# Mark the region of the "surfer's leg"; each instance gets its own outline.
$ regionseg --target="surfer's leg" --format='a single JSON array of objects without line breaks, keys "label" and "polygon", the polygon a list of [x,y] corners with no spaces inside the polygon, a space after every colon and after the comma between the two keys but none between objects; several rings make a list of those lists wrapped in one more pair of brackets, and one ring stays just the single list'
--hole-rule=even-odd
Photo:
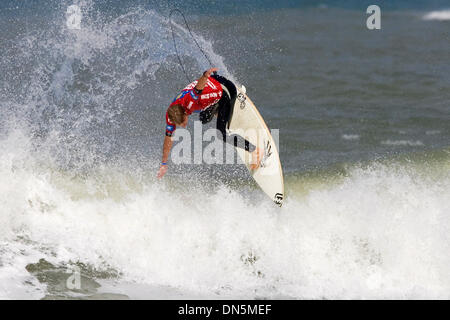
[{"label": "surfer's leg", "polygon": [[237,94],[237,90],[235,86],[232,81],[229,80],[222,76],[216,74],[211,76],[224,86],[225,86],[230,94],[230,103],[233,107]]},{"label": "surfer's leg", "polygon": [[219,108],[217,122],[217,129],[221,132],[223,141],[231,144],[235,146],[246,150],[247,151],[252,152],[257,148],[247,140],[241,136],[236,134],[227,135],[226,129],[227,123],[230,115],[231,105],[230,100],[227,94],[224,94],[219,103]]}]

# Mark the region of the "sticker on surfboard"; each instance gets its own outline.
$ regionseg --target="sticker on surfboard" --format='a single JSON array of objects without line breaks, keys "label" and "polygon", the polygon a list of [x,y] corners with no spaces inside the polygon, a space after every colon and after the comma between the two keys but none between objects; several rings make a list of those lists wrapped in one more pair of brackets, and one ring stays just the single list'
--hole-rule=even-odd
[{"label": "sticker on surfboard", "polygon": [[274,197],[274,202],[281,207],[283,202],[283,194],[279,193],[276,193]]}]

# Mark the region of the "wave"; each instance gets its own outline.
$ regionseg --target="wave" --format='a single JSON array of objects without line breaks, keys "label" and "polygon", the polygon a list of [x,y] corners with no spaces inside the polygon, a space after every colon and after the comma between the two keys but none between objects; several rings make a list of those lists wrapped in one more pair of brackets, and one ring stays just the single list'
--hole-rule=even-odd
[{"label": "wave", "polygon": [[387,139],[389,140],[382,141],[381,144],[391,146],[424,146],[423,142],[418,140],[414,141],[408,140],[393,140]]},{"label": "wave", "polygon": [[342,134],[341,137],[342,139],[347,140],[358,140],[360,139],[360,135],[354,134]]},{"label": "wave", "polygon": [[[349,166],[343,174],[319,174],[315,177],[288,176],[286,183],[287,199],[284,207],[278,208],[256,190],[243,186],[232,188],[222,185],[212,188],[207,180],[196,181],[195,177],[183,177],[190,182],[188,186],[168,181],[158,183],[154,179],[124,174],[121,168],[99,168],[98,172],[83,176],[75,176],[57,169],[36,164],[25,148],[19,154],[17,145],[27,145],[25,135],[18,134],[1,143],[5,152],[0,155],[0,183],[2,263],[0,278],[7,279],[0,291],[1,298],[42,296],[48,293],[47,284],[25,281],[31,277],[22,270],[42,260],[58,267],[80,262],[98,273],[114,274],[112,278],[115,282],[177,289],[185,297],[199,296],[208,297],[267,298],[286,297],[319,299],[376,298],[449,298],[450,279],[448,273],[450,238],[447,231],[449,227],[450,180],[448,155],[431,163],[411,165],[398,162],[386,163],[371,163],[366,166]],[[12,294],[11,289],[18,286],[22,291]]]},{"label": "wave", "polygon": [[425,20],[429,20],[446,21],[450,20],[450,10],[441,10],[437,11],[434,11],[430,12],[423,16],[424,21]]}]

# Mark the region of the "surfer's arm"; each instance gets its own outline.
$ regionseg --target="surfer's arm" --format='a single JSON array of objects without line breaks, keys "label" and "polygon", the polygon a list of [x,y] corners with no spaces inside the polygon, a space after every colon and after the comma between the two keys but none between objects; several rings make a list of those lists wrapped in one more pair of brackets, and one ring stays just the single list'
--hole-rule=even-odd
[{"label": "surfer's arm", "polygon": [[172,140],[170,136],[165,136],[164,142],[163,145],[163,153],[162,160],[159,171],[157,177],[158,178],[160,179],[161,178],[164,176],[168,169],[167,163],[172,145]]},{"label": "surfer's arm", "polygon": [[218,70],[217,68],[211,68],[207,70],[203,73],[203,74],[198,80],[197,85],[196,83],[195,89],[198,91],[202,91],[206,85],[207,81],[211,74],[212,73]]},{"label": "surfer's arm", "polygon": [[162,163],[167,163],[172,145],[172,138],[168,136],[165,136],[164,141],[163,148],[163,152]]}]

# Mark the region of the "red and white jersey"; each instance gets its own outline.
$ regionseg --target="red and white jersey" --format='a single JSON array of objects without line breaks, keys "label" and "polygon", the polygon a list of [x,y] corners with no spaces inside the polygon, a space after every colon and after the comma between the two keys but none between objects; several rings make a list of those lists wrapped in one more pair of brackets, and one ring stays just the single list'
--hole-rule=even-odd
[{"label": "red and white jersey", "polygon": [[[184,109],[186,114],[189,115],[195,112],[199,112],[218,102],[222,96],[223,90],[220,83],[216,79],[209,77],[205,86],[203,90],[199,94],[196,89],[194,89],[198,81],[191,82],[186,88],[184,88],[181,92],[173,101],[170,105],[169,108],[174,105],[181,105]],[[172,136],[170,135],[175,131],[176,127],[169,119],[167,111],[166,114],[166,135]]]}]

